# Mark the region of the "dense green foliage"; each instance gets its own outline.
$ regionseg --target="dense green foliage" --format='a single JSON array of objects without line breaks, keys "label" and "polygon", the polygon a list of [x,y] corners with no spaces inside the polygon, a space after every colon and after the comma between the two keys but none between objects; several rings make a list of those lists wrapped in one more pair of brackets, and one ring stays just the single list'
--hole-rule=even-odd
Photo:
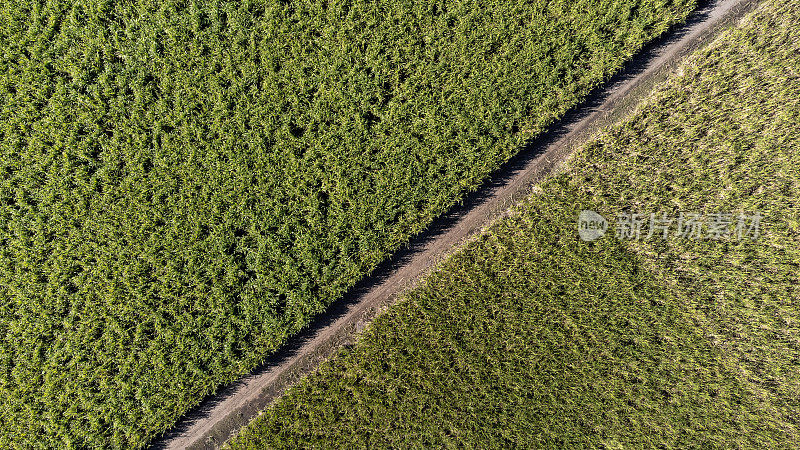
[{"label": "dense green foliage", "polygon": [[645,42],[687,16],[693,0],[657,1],[527,1],[232,1],[26,1],[8,1],[0,11],[0,383],[0,445],[139,447],[221,384],[247,372],[379,262],[512,155],[526,138],[535,135],[617,68]]},{"label": "dense green foliage", "polygon": [[[354,346],[338,355],[267,410],[232,443],[233,448],[293,447],[298,441],[331,448],[472,446],[480,448],[796,448],[800,443],[800,227],[800,72],[800,2],[767,2],[739,28],[729,31],[696,55],[625,120],[574,153],[565,171],[544,182],[513,214],[450,259],[421,286],[373,323]],[[578,240],[576,219],[581,209],[594,209],[613,221],[616,212],[750,212],[764,213],[759,239],[694,240],[678,238],[626,241],[608,235],[592,243]]]}]

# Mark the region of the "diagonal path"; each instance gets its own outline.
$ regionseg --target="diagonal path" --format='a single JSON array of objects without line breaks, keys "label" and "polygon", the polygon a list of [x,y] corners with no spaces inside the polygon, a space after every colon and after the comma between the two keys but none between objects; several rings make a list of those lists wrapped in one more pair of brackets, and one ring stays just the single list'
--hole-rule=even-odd
[{"label": "diagonal path", "polygon": [[412,239],[408,247],[398,252],[359,283],[342,299],[332,305],[303,332],[293,338],[253,373],[206,399],[151,447],[157,449],[216,448],[278,397],[283,390],[311,371],[341,346],[349,344],[366,323],[424,276],[441,260],[493,221],[503,216],[516,201],[528,193],[534,184],[557,167],[570,151],[604,126],[627,115],[654,84],[664,79],[688,53],[699,48],[758,4],[757,0],[718,0],[704,3],[682,24],[647,46],[610,80],[597,89],[579,106],[571,110],[544,134],[536,138],[492,176],[481,189],[469,195],[447,214],[439,218],[424,232]]}]

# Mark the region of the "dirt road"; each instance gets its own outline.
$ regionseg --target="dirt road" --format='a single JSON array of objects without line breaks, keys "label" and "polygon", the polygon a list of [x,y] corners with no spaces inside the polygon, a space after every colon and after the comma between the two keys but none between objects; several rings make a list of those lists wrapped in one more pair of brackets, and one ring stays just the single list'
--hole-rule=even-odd
[{"label": "dirt road", "polygon": [[490,223],[505,214],[513,203],[529,192],[532,185],[554,169],[572,149],[605,125],[626,116],[654,84],[664,79],[681,61],[685,55],[701,46],[758,4],[755,0],[720,0],[702,5],[686,22],[647,47],[617,75],[592,93],[587,100],[531,143],[503,167],[479,190],[471,194],[448,214],[438,219],[423,233],[413,238],[410,245],[377,268],[347,295],[314,321],[306,331],[297,336],[251,375],[223,389],[181,419],[177,425],[152,446],[158,449],[216,448],[280,396],[284,389],[312,370],[340,346],[350,343],[368,321],[424,276],[443,258]]}]

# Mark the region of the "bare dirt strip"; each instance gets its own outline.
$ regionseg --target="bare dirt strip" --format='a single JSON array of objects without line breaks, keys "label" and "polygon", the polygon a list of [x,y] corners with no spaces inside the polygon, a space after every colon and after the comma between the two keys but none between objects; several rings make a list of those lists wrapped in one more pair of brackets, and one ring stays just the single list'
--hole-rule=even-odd
[{"label": "bare dirt strip", "polygon": [[413,238],[407,247],[382,264],[319,317],[303,332],[293,338],[253,373],[207,398],[151,446],[155,449],[217,448],[303,376],[309,373],[341,346],[349,345],[368,322],[426,275],[436,264],[495,220],[505,215],[514,203],[530,192],[534,184],[553,171],[571,150],[585,141],[604,126],[627,116],[654,84],[666,78],[690,52],[700,48],[758,4],[757,0],[719,0],[701,3],[685,24],[675,27],[659,39],[647,46],[615,76],[596,90],[579,106],[571,110],[545,133],[532,141],[516,156],[495,173],[479,190],[470,194],[447,214],[439,218],[424,232]]}]

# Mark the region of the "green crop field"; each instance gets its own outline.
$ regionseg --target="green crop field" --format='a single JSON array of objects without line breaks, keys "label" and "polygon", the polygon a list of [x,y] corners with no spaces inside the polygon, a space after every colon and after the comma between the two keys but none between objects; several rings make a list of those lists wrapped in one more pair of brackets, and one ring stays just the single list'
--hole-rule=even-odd
[{"label": "green crop field", "polygon": [[0,8],[0,400],[0,445],[24,447],[141,447],[216,388],[248,372],[380,262],[471,189],[613,72],[646,42],[688,16],[694,0],[656,1],[500,1],[183,1],[13,1]]},{"label": "green crop field", "polygon": [[[534,193],[503,220],[442,264],[424,283],[374,321],[351,348],[345,349],[290,391],[231,442],[232,449],[291,448],[299,442],[314,448],[433,448],[466,446],[480,448],[798,448],[800,442],[800,131],[800,2],[769,0],[743,22],[700,51],[646,99],[630,117],[604,131],[570,157],[563,171],[540,184]],[[762,215],[757,238],[753,229],[739,236],[731,222],[728,237],[693,239],[677,236],[675,227],[667,239],[618,239],[613,229],[598,241],[586,242],[578,237],[577,218],[582,209],[596,210],[611,222],[618,212],[665,213],[674,218],[684,212]]]}]

